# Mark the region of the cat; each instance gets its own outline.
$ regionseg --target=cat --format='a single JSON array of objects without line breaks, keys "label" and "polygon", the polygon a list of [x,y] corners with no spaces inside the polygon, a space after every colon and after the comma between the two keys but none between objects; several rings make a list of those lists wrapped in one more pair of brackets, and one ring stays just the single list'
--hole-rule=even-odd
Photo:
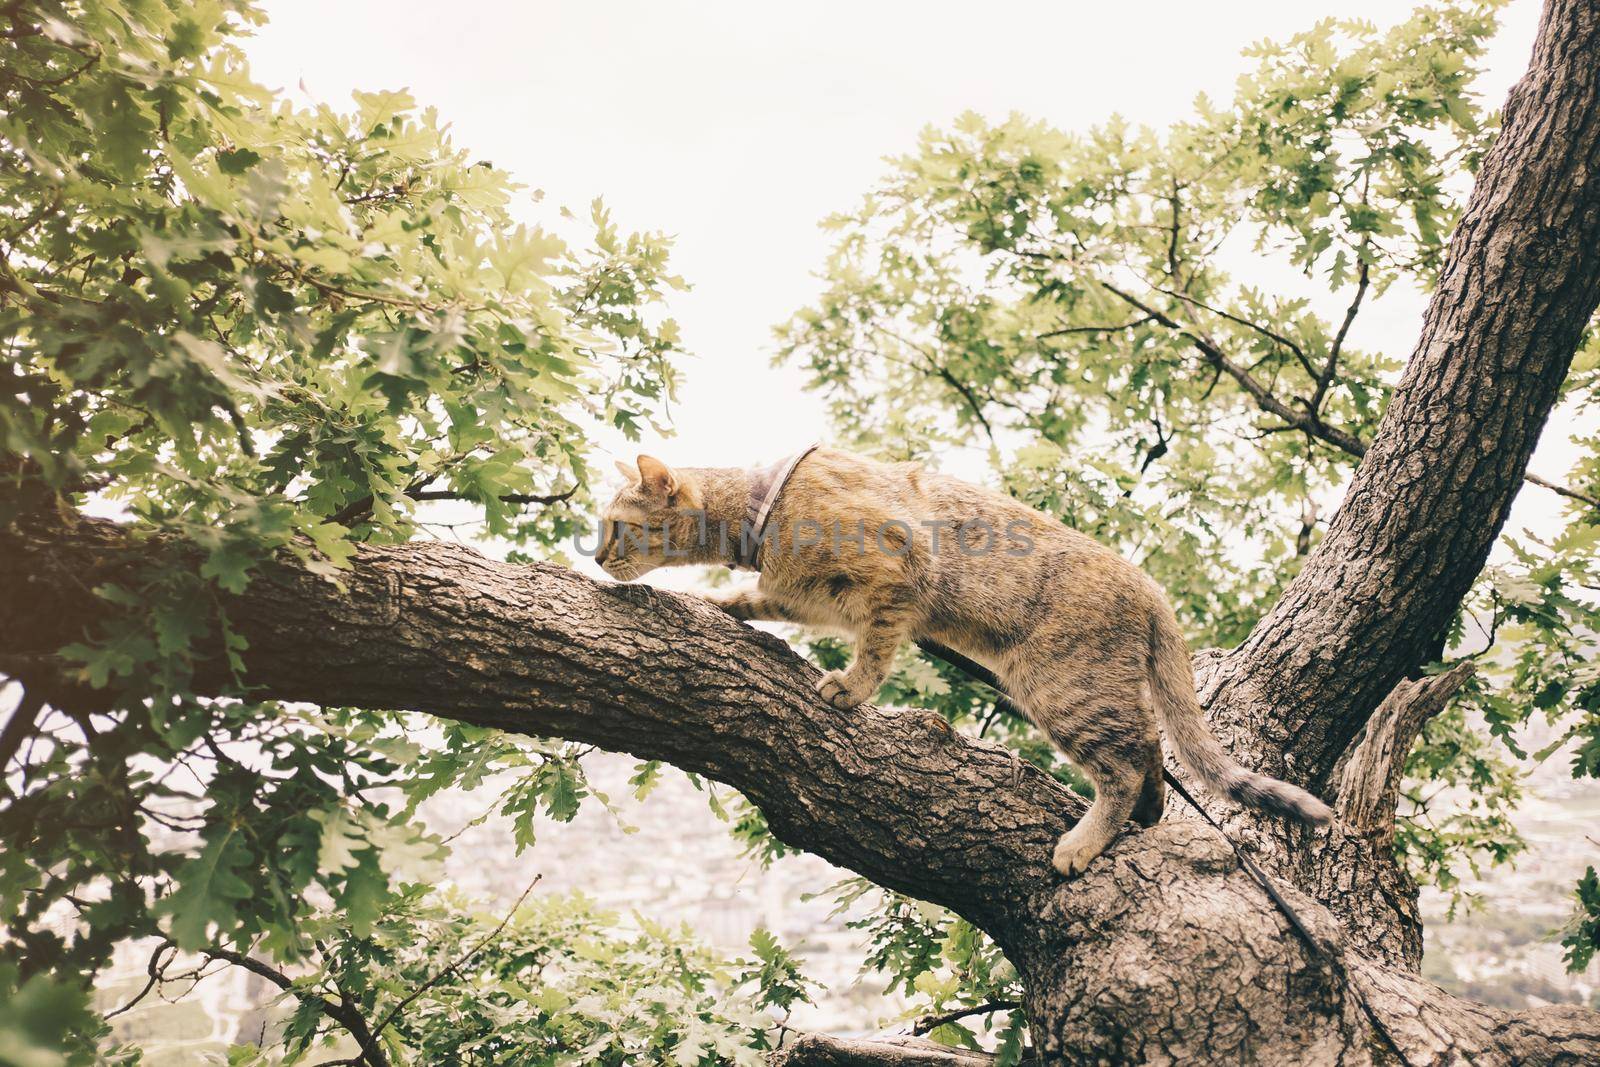
[{"label": "cat", "polygon": [[[628,482],[604,509],[594,558],[610,576],[628,582],[661,565],[716,564],[759,571],[757,583],[710,599],[736,619],[782,621],[845,631],[854,636],[854,657],[847,669],[825,672],[817,685],[822,698],[839,709],[852,709],[876,695],[901,644],[917,638],[939,643],[986,667],[1002,681],[1010,698],[1093,783],[1096,796],[1086,816],[1058,840],[1051,863],[1064,877],[1076,877],[1113,841],[1129,818],[1146,827],[1161,819],[1165,797],[1158,721],[1183,764],[1211,789],[1244,804],[1320,826],[1333,818],[1328,806],[1302,789],[1240,767],[1207,730],[1198,701],[1189,652],[1168,599],[1153,580],[1107,547],[1012,498],[909,463],[884,463],[835,449],[815,448],[788,473],[730,468],[672,468],[649,455],[618,465]],[[751,529],[756,500],[765,495],[769,509]]]}]

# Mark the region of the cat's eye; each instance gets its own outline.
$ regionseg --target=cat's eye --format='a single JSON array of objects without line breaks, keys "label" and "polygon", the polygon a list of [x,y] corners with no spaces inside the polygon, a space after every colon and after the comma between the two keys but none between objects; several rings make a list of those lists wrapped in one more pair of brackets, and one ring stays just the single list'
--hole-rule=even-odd
[{"label": "cat's eye", "polygon": [[648,527],[629,522],[617,521],[614,525],[614,535],[620,548],[625,549],[629,547],[640,549],[647,547],[650,542],[651,532]]},{"label": "cat's eye", "polygon": [[619,559],[625,557],[630,550],[644,550],[650,546],[650,529],[646,526],[622,520],[609,519],[602,521],[602,539],[596,562],[604,563],[609,559]]}]

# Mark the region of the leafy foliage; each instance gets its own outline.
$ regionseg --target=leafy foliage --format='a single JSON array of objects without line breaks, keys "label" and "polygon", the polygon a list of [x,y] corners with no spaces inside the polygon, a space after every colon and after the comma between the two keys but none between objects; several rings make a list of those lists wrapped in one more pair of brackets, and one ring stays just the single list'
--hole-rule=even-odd
[{"label": "leafy foliage", "polygon": [[1355,348],[1342,320],[1397,283],[1429,284],[1469,177],[1497,125],[1470,97],[1471,64],[1494,25],[1485,7],[1462,4],[1424,10],[1386,35],[1363,23],[1328,20],[1282,46],[1261,44],[1230,108],[1199,100],[1196,117],[1160,135],[1115,119],[1078,137],[1017,116],[995,125],[969,113],[948,129],[930,129],[857,211],[829,221],[840,234],[821,299],[782,329],[783,358],[801,363],[832,403],[837,425],[855,443],[892,454],[922,454],[978,436],[1010,491],[1132,554],[1175,594],[1197,633],[1207,642],[1234,644],[1293,574],[1316,529],[1315,506],[1341,484],[1375,426],[1399,357]]},{"label": "leafy foliage", "polygon": [[1480,683],[1473,682],[1469,693],[1424,726],[1423,734],[1407,758],[1406,773],[1397,821],[1396,847],[1419,880],[1436,886],[1449,895],[1451,915],[1466,900],[1460,869],[1463,863],[1475,878],[1491,865],[1509,862],[1527,846],[1511,820],[1515,807],[1522,795],[1521,774],[1492,740],[1470,725],[1467,707],[1485,691]]},{"label": "leafy foliage", "polygon": [[[1021,1002],[1022,990],[1016,970],[982,932],[946,909],[879,888],[862,878],[851,878],[832,887],[836,916],[847,916],[846,926],[864,932],[869,946],[863,969],[885,975],[889,994],[899,990],[913,1005],[915,1015],[940,1016],[963,1009]],[[929,1030],[929,1037],[946,1045],[981,1048],[975,1024],[987,1032],[995,1029],[996,1016],[986,1011],[963,1020],[947,1020]],[[1026,1018],[1021,1010],[1012,1010],[999,1028],[998,1045],[1002,1065],[1020,1061]]]},{"label": "leafy foliage", "polygon": [[1577,886],[1578,910],[1570,930],[1562,940],[1569,968],[1574,971],[1580,971],[1586,968],[1600,946],[1600,878],[1597,878],[1595,868],[1590,866]]},{"label": "leafy foliage", "polygon": [[[755,960],[720,958],[695,942],[686,930],[673,931],[639,918],[634,932],[581,896],[533,897],[499,920],[451,894],[440,895],[417,887],[392,901],[369,933],[357,934],[334,912],[310,922],[319,947],[286,988],[287,1010],[277,1022],[288,1061],[267,1050],[235,1049],[232,1064],[316,1062],[334,1051],[358,1052],[362,1040],[379,1044],[393,1063],[633,1064],[642,1062],[704,1067],[720,1064],[760,1065],[773,1020],[768,1011],[809,997],[790,956],[762,930],[754,938]],[[348,1004],[362,1021],[353,1032],[341,1019]]]},{"label": "leafy foliage", "polygon": [[[0,965],[0,1062],[12,1067],[77,1067],[97,1063],[94,1041],[105,1028],[90,1011],[86,992],[79,987],[54,981],[44,974],[21,980],[15,965]],[[63,1048],[62,1035],[71,1035]]]}]

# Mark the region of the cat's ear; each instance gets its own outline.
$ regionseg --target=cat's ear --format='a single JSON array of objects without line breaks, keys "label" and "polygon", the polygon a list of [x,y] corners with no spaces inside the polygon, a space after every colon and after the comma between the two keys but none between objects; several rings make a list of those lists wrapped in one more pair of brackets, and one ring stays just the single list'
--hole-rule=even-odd
[{"label": "cat's ear", "polygon": [[676,473],[659,459],[646,455],[640,455],[637,460],[639,481],[642,486],[653,495],[669,500],[677,490],[679,483]]},{"label": "cat's ear", "polygon": [[634,467],[618,459],[615,463],[617,469],[629,483],[638,483],[640,479],[638,470]]}]

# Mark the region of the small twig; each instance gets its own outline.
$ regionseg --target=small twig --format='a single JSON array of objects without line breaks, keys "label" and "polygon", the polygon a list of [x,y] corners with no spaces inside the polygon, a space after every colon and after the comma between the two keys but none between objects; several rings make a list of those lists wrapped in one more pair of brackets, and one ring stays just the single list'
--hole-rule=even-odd
[{"label": "small twig", "polygon": [[1296,555],[1302,557],[1308,555],[1311,545],[1311,538],[1319,519],[1318,512],[1313,501],[1307,499],[1302,514],[1302,523],[1301,528],[1296,538]]},{"label": "small twig", "polygon": [[395,1005],[378,1023],[372,1032],[374,1037],[381,1035],[385,1028],[409,1005],[448,975],[454,973],[472,959],[491,941],[500,934],[542,878],[540,874],[535,876],[512,907],[491,932],[478,941],[475,945],[424,982]]},{"label": "small twig", "polygon": [[926,363],[929,370],[942,380],[964,400],[977,421],[982,427],[992,443],[996,440],[993,429],[985,413],[981,404],[969,386],[956,377],[950,370],[941,364],[923,347],[881,326],[872,326],[873,331],[886,335],[920,355]]},{"label": "small twig", "polygon": [[[296,280],[309,284],[325,295],[335,295],[349,300],[373,302],[407,310],[424,311],[437,314],[446,308],[419,300],[390,296],[376,292],[355,290],[320,280],[314,276],[301,270],[293,270]],[[480,310],[475,307],[464,310]]]},{"label": "small twig", "polygon": [[[575,495],[578,487],[574,486],[560,493],[545,495],[519,494],[507,494],[496,497],[500,502],[523,505],[548,505],[566,501]],[[405,494],[410,498],[418,501],[437,500],[467,500],[472,498],[451,490],[426,490]]]},{"label": "small twig", "polygon": [[[563,492],[547,495],[509,494],[496,498],[504,502],[519,505],[551,505],[571,499],[579,489],[576,484]],[[363,518],[373,507],[375,499],[371,494],[350,503],[330,517],[329,521],[343,525],[348,525]],[[426,490],[418,487],[405,490],[402,495],[418,501],[437,500],[464,500],[471,499],[460,493],[450,490]],[[431,476],[420,483],[424,485],[435,476]]]},{"label": "small twig", "polygon": [[[1151,315],[1155,322],[1175,331],[1190,342],[1220,374],[1225,373],[1232,378],[1266,411],[1282,419],[1286,426],[1332,446],[1359,460],[1365,456],[1368,446],[1354,435],[1323,422],[1310,403],[1302,412],[1288,407],[1254,376],[1227,357],[1215,343],[1111,284],[1101,280],[1102,287],[1132,306]],[[1554,483],[1532,473],[1524,473],[1524,481],[1600,509],[1600,498]]]},{"label": "small twig", "polygon": [[[1170,443],[1175,433],[1170,434],[1164,431],[1159,416],[1154,416],[1151,421],[1157,438],[1157,442],[1148,449],[1139,469],[1139,473],[1141,477],[1147,472],[1151,465],[1166,455],[1169,450]],[[1131,495],[1132,486],[1122,494],[1126,497]]]},{"label": "small twig", "polygon": [[160,963],[160,957],[168,949],[172,949],[172,956],[168,959],[167,964],[171,963],[177,952],[176,945],[169,940],[163,939],[155,948],[147,966],[148,980],[144,987],[128,1002],[104,1015],[103,1019],[109,1019],[127,1012],[140,1003],[163,978],[165,965]]},{"label": "small twig", "polygon": [[1136,327],[1154,319],[1152,315],[1142,315],[1125,323],[1063,327],[1037,334],[1036,341],[1065,335],[1085,333],[1103,333],[1118,332]]},{"label": "small twig", "polygon": [[1286,337],[1253,321],[1209,305],[1184,293],[1157,286],[1156,290],[1229,321],[1247,328],[1290,350],[1296,357],[1308,374],[1315,378],[1315,371],[1299,345]]},{"label": "small twig", "polygon": [[1317,377],[1317,386],[1309,405],[1313,414],[1317,411],[1332,381],[1341,350],[1353,322],[1358,313],[1369,286],[1369,266],[1364,258],[1359,267],[1357,290],[1340,327],[1330,347],[1323,370]]},{"label": "small twig", "polygon": [[35,78],[12,71],[11,76],[37,90],[59,87],[83,74],[101,60],[101,54],[96,51],[81,65],[55,78]]},{"label": "small twig", "polygon": [[1213,341],[1108,282],[1100,280],[1101,287],[1131,306],[1152,316],[1156,322],[1176,332],[1190,342],[1212,366],[1233,378],[1262,409],[1313,437],[1358,457],[1365,454],[1366,446],[1352,435],[1324,423],[1309,411],[1297,411],[1285,404],[1247,370],[1234,362]]},{"label": "small twig", "polygon": [[1167,251],[1167,276],[1176,279],[1178,258],[1177,254],[1180,232],[1180,212],[1179,197],[1180,187],[1174,178],[1172,189],[1172,195],[1168,198],[1171,206],[1171,220],[1168,246]]},{"label": "small twig", "polygon": [[997,700],[991,704],[980,725],[977,735],[980,739],[985,738],[989,730],[1001,713],[1001,702]]},{"label": "small twig", "polygon": [[1011,1000],[995,1000],[986,1003],[935,1015],[924,1015],[913,1023],[912,1032],[914,1036],[923,1036],[943,1025],[965,1018],[977,1015],[1016,1010],[1021,1007],[1020,1002]]},{"label": "small twig", "polygon": [[1600,500],[1595,497],[1549,481],[1533,473],[1525,473],[1524,480],[1534,485],[1554,492],[1562,496],[1582,502],[1592,507],[1600,508]]},{"label": "small twig", "polygon": [[355,205],[385,199],[398,199],[408,194],[409,190],[408,185],[402,183],[386,188],[373,190],[350,198],[346,198],[344,202],[348,205]]}]

